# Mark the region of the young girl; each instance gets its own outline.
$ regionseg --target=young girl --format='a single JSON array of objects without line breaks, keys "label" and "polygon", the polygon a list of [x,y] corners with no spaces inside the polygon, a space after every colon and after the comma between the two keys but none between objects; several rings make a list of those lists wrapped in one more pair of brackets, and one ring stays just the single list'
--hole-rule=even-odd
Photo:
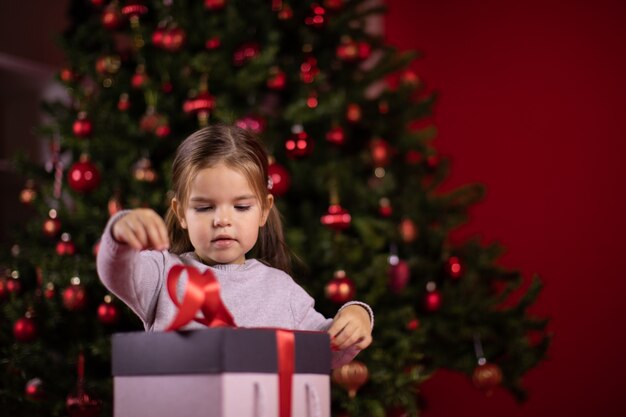
[{"label": "young girl", "polygon": [[[98,273],[104,285],[126,303],[142,320],[146,330],[165,330],[178,311],[170,298],[165,283],[168,272],[174,264],[189,263],[202,272],[209,268],[219,282],[222,299],[239,327],[277,327],[298,330],[328,331],[333,349],[333,368],[347,363],[372,342],[373,313],[368,305],[358,302],[349,302],[340,308],[334,319],[327,319],[314,309],[314,300],[288,275],[290,260],[284,241],[280,217],[269,189],[267,154],[258,139],[248,131],[232,126],[217,125],[201,129],[184,140],[177,150],[172,168],[173,197],[165,221],[152,209],[135,209],[118,213],[109,220],[102,237],[97,260]],[[258,259],[246,259],[246,255],[256,244]],[[184,329],[203,328],[201,324],[192,321]]]}]

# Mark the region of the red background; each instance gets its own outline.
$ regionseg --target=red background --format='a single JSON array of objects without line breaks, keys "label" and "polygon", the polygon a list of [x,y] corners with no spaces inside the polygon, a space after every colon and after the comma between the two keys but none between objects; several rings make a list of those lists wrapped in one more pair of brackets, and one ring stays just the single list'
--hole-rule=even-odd
[{"label": "red background", "polygon": [[625,217],[623,155],[626,150],[626,4],[620,1],[490,0],[387,0],[386,36],[389,42],[403,49],[421,50],[425,56],[413,66],[429,89],[441,93],[433,115],[440,134],[433,144],[452,161],[452,172],[446,188],[470,182],[481,182],[487,186],[487,199],[472,209],[471,222],[458,233],[463,236],[479,234],[484,242],[499,241],[508,249],[501,263],[522,271],[527,279],[534,273],[541,274],[546,287],[532,312],[552,318],[550,329],[555,335],[548,359],[526,375],[524,382],[530,394],[529,401],[519,406],[504,389],[487,398],[475,389],[465,376],[440,371],[422,387],[427,401],[424,417],[457,416],[616,416],[624,413],[622,377],[626,374],[623,294],[626,287],[623,260]]}]

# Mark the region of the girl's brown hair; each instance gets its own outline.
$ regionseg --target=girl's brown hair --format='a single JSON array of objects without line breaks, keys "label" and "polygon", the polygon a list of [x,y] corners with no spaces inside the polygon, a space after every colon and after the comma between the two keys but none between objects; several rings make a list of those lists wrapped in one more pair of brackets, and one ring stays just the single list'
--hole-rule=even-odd
[{"label": "girl's brown hair", "polygon": [[[260,140],[252,133],[236,126],[218,125],[211,125],[195,132],[182,142],[177,149],[172,167],[172,180],[173,196],[185,207],[189,195],[190,185],[199,171],[222,163],[229,167],[242,173],[247,179],[259,200],[263,209],[267,209],[268,183],[268,159],[266,151]],[[260,228],[259,236],[256,246],[256,255],[258,260],[268,265],[290,273],[291,267],[290,255],[284,240],[281,216],[274,204],[269,213],[266,224]],[[173,210],[170,206],[165,217],[169,235],[171,252],[178,254],[194,250],[186,230],[182,228]]]}]

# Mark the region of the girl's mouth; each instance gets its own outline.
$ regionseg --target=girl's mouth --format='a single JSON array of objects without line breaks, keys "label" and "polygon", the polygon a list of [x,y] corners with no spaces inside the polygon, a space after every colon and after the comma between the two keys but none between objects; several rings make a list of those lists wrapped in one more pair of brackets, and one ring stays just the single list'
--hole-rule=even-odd
[{"label": "girl's mouth", "polygon": [[216,246],[222,248],[226,248],[232,246],[236,241],[235,239],[229,236],[224,235],[220,235],[216,237],[210,241]]}]

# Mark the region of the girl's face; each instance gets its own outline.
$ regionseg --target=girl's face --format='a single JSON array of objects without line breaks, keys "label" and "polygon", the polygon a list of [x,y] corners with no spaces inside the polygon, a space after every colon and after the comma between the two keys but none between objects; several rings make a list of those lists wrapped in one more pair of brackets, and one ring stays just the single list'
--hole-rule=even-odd
[{"label": "girl's face", "polygon": [[264,226],[274,198],[269,193],[264,209],[244,174],[220,163],[212,167],[201,169],[190,185],[189,199],[184,204],[172,199],[172,208],[177,215],[182,227],[188,231],[189,237],[197,255],[207,264],[242,264],[245,260],[245,254],[250,251],[257,241],[260,226]]}]

